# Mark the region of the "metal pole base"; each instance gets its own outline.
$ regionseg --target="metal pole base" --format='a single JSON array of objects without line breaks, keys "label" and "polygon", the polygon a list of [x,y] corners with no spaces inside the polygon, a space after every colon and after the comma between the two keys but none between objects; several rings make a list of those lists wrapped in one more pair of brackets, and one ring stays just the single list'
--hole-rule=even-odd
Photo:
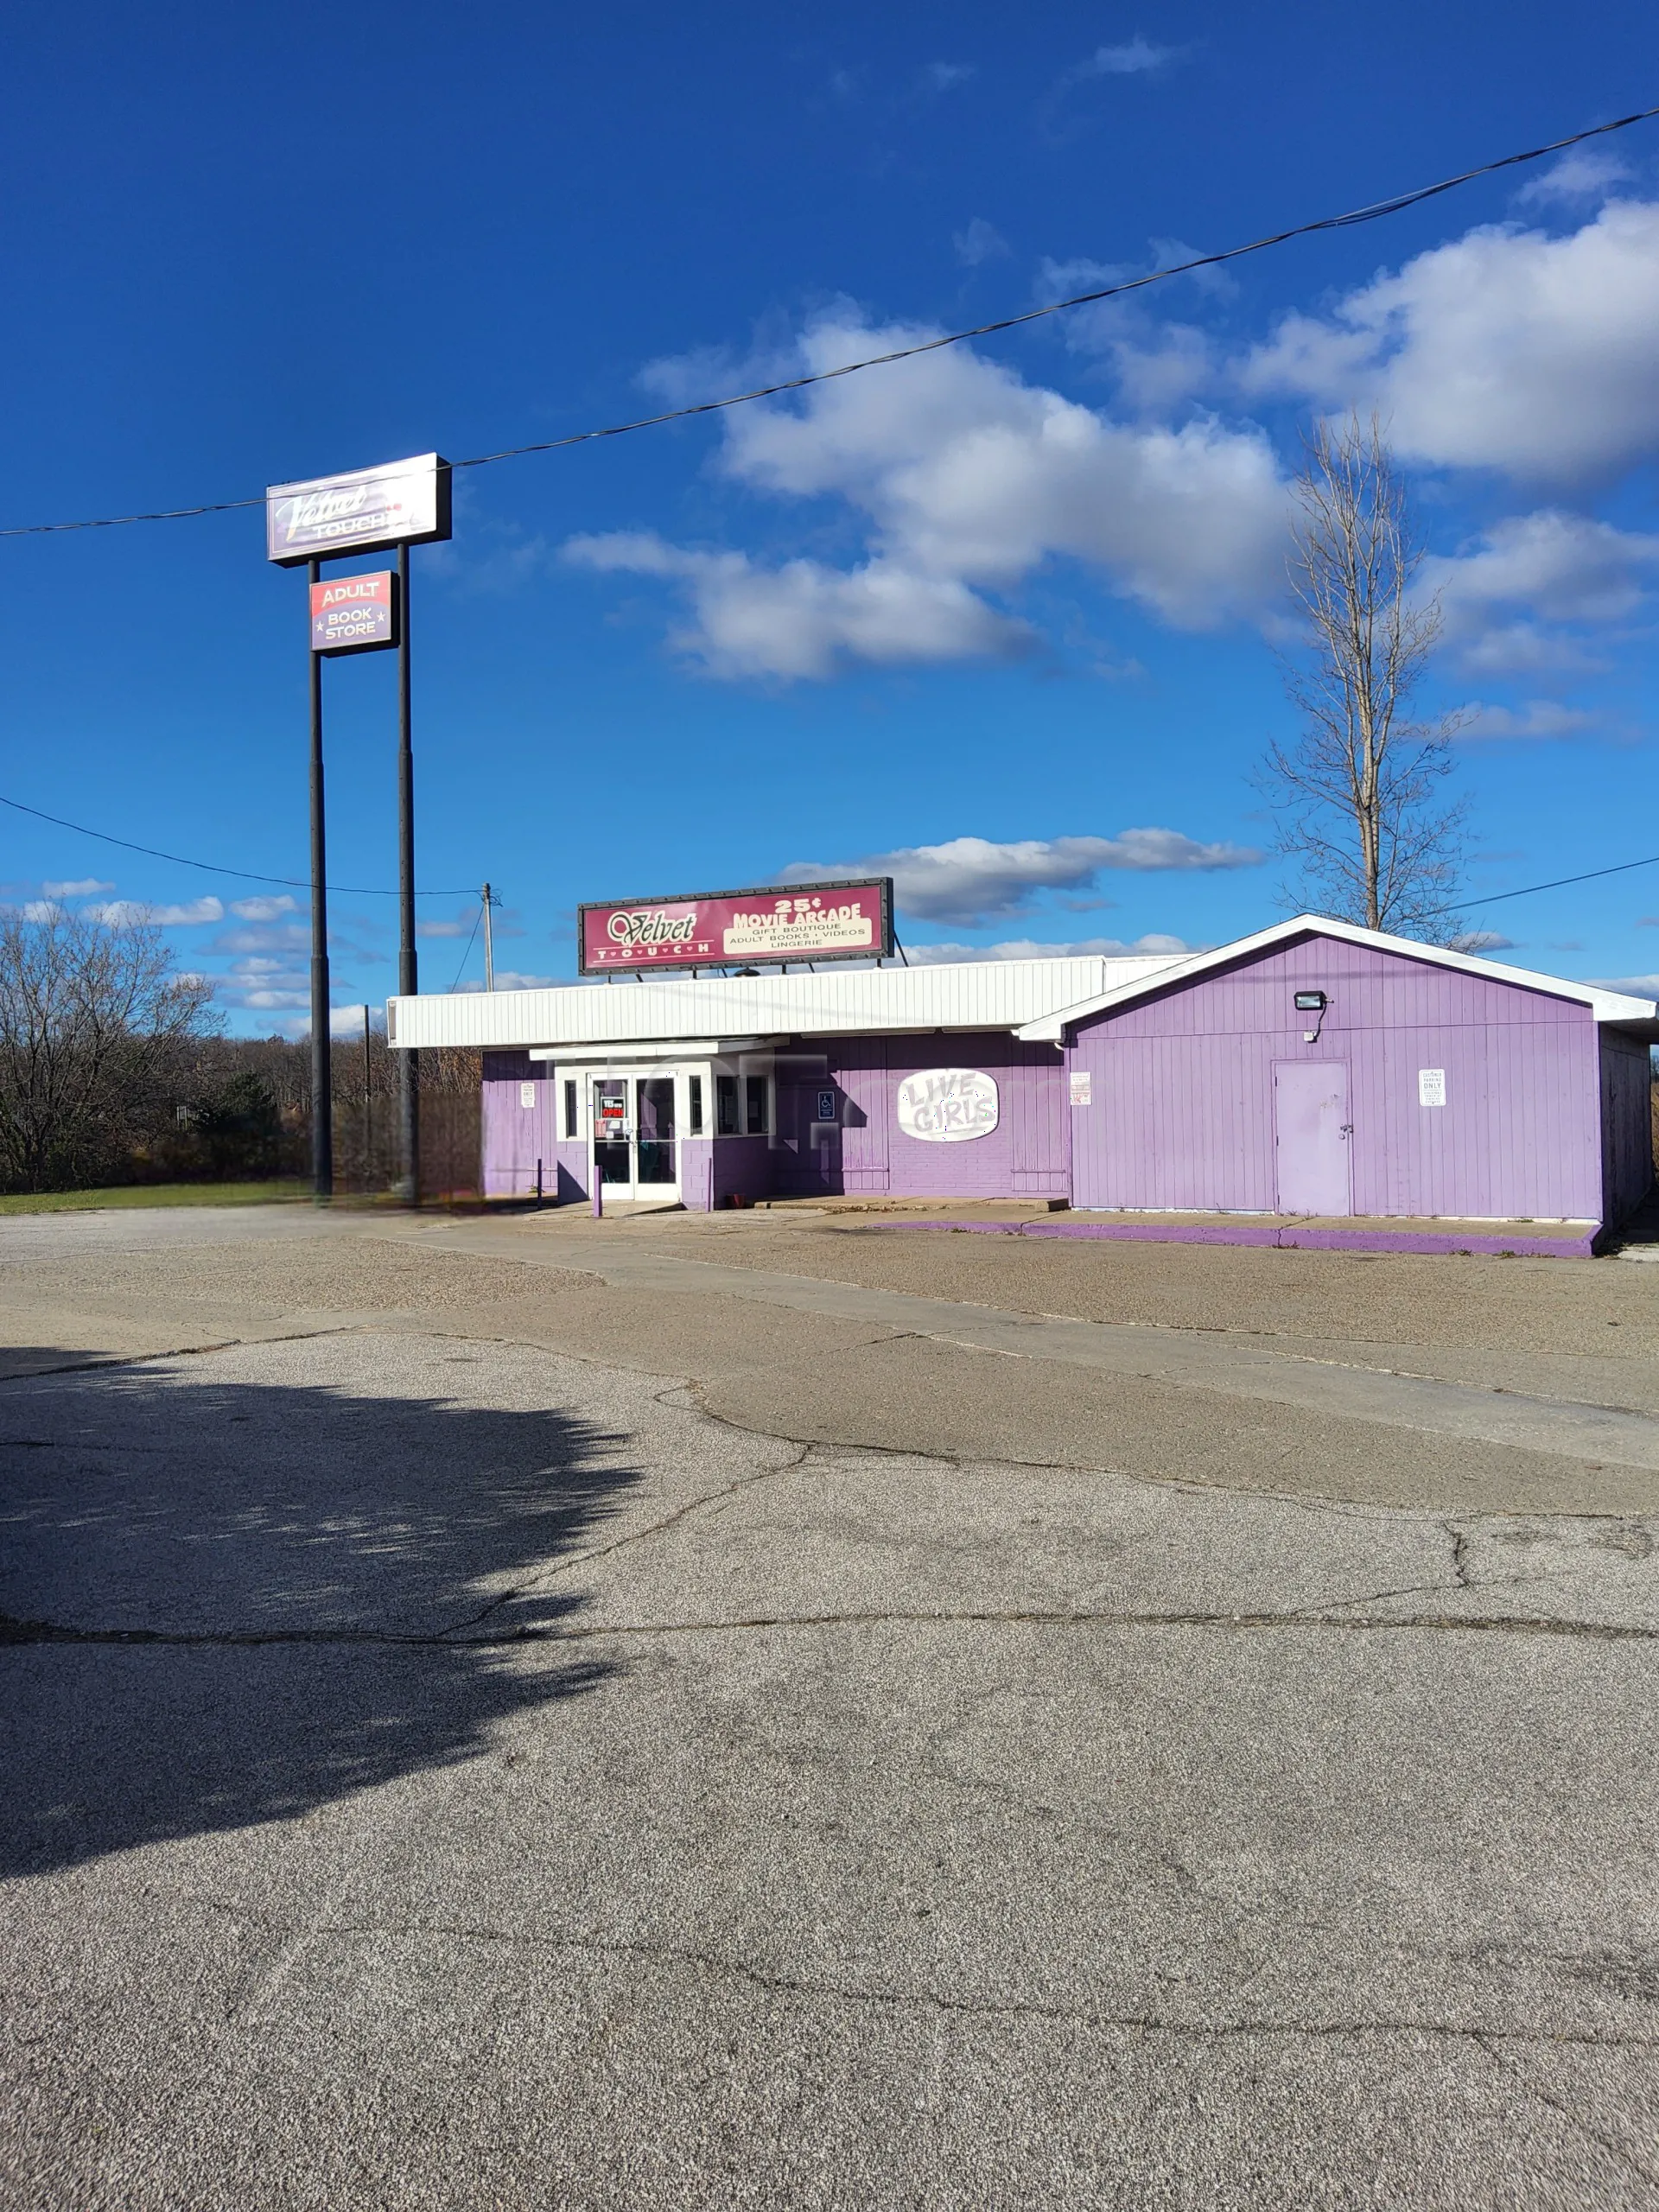
[{"label": "metal pole base", "polygon": [[399,1204],[415,1209],[420,1205],[419,1176],[419,1083],[418,1054],[411,1051],[400,1054],[399,1086],[403,1171],[394,1185],[394,1194]]}]

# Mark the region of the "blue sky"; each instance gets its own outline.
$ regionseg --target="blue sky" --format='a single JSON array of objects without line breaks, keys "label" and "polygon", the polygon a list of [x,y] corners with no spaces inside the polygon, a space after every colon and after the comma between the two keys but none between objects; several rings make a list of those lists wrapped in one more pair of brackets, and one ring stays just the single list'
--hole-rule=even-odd
[{"label": "blue sky", "polygon": [[[1271,828],[1249,778],[1268,739],[1294,734],[1270,649],[1282,620],[1284,483],[1301,425],[1319,410],[1380,404],[1411,474],[1448,620],[1429,703],[1469,709],[1457,777],[1471,805],[1471,898],[1659,850],[1653,805],[1654,592],[1659,588],[1659,125],[1576,156],[1150,294],[732,415],[470,471],[458,480],[454,543],[414,554],[420,880],[448,893],[489,876],[505,897],[497,966],[527,979],[569,976],[577,899],[762,883],[796,866],[893,857],[906,944],[939,948],[1216,943],[1276,918]],[[83,10],[13,24],[3,109],[3,512],[16,524],[207,501],[436,447],[454,459],[583,429],[999,314],[1373,199],[1659,99],[1650,8],[1520,5],[1391,9],[842,7],[825,28],[777,10]],[[5,796],[143,843],[273,876],[306,874],[306,630],[302,577],[266,567],[258,512],[1,543]],[[304,1026],[305,893],[194,873],[4,814],[3,896],[152,905],[239,1031]],[[327,670],[331,877],[370,888],[395,882],[393,661],[377,655]],[[1659,869],[1469,912],[1523,965],[1610,979],[1659,972]],[[393,986],[392,900],[337,897],[334,981],[342,1009]],[[466,898],[423,900],[423,986],[480,976]]]}]

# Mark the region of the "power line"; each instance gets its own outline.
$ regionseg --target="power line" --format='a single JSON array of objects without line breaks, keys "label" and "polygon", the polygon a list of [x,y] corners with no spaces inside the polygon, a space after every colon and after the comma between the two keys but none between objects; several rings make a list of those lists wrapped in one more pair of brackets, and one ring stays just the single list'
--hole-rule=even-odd
[{"label": "power line", "polygon": [[[466,469],[629,434],[776,397],[1020,327],[1085,305],[1112,299],[1195,271],[1218,266],[1301,238],[1369,223],[1419,205],[1473,181],[1624,130],[1659,115],[1659,106],[1654,106],[1340,214],[1311,220],[1216,253],[1198,256],[1165,269],[836,367],[611,425],[454,461],[452,469]],[[0,527],[0,538],[107,528],[231,512],[264,505],[264,493],[186,507],[63,523]]]},{"label": "power line", "polygon": [[456,991],[477,936],[484,909],[480,902],[461,963],[451,987],[450,995]]},{"label": "power line", "polygon": [[1577,884],[1581,882],[1659,864],[1659,855],[1533,886],[1471,899],[1459,899],[1455,906],[1436,911],[1441,912],[1452,912],[1469,906],[1479,906]]},{"label": "power line", "polygon": [[[0,805],[90,838],[177,865],[238,880],[309,890],[309,880],[289,878],[227,868],[170,854],[80,825],[0,794]],[[1639,860],[1471,899],[1463,899],[1437,912],[1447,913],[1508,900],[1659,864],[1659,854]],[[348,895],[395,896],[395,892],[378,887],[329,886],[328,890]],[[416,892],[420,898],[474,898],[478,894],[469,887],[467,890]],[[481,906],[461,963],[462,970],[475,939],[482,910]]]},{"label": "power line", "polygon": [[[0,794],[1,805],[90,838],[182,867],[238,880],[310,890],[310,879],[293,879],[228,868],[171,854],[78,824]],[[347,895],[397,896],[397,892],[376,887],[347,887],[331,884],[325,888]],[[470,891],[419,891],[414,895],[423,898],[456,898],[475,895]]]}]

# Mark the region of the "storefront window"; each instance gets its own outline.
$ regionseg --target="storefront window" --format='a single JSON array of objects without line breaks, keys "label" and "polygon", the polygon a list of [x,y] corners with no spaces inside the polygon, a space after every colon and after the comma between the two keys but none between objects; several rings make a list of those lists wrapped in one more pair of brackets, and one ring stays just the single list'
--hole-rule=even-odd
[{"label": "storefront window", "polygon": [[720,1135],[736,1135],[739,1132],[738,1088],[736,1077],[720,1073],[715,1077],[716,1134]]},{"label": "storefront window", "polygon": [[568,1139],[575,1139],[578,1133],[577,1084],[572,1078],[563,1083],[563,1135]]},{"label": "storefront window", "polygon": [[702,1080],[700,1075],[692,1075],[688,1078],[689,1094],[689,1129],[692,1135],[702,1135],[703,1128],[703,1105]]},{"label": "storefront window", "polygon": [[752,1135],[765,1135],[767,1128],[767,1081],[764,1076],[750,1076],[746,1078],[747,1097],[747,1133]]},{"label": "storefront window", "polygon": [[675,1180],[674,1141],[674,1081],[670,1077],[637,1078],[636,1086],[638,1181],[642,1185],[668,1185]]}]

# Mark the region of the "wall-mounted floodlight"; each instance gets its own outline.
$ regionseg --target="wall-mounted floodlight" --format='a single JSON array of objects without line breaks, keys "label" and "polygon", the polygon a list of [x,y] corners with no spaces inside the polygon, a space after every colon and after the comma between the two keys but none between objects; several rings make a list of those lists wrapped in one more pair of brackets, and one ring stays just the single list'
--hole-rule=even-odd
[{"label": "wall-mounted floodlight", "polygon": [[1297,1011],[1323,1012],[1327,1005],[1327,995],[1321,990],[1297,991],[1294,995],[1294,1006]]}]

